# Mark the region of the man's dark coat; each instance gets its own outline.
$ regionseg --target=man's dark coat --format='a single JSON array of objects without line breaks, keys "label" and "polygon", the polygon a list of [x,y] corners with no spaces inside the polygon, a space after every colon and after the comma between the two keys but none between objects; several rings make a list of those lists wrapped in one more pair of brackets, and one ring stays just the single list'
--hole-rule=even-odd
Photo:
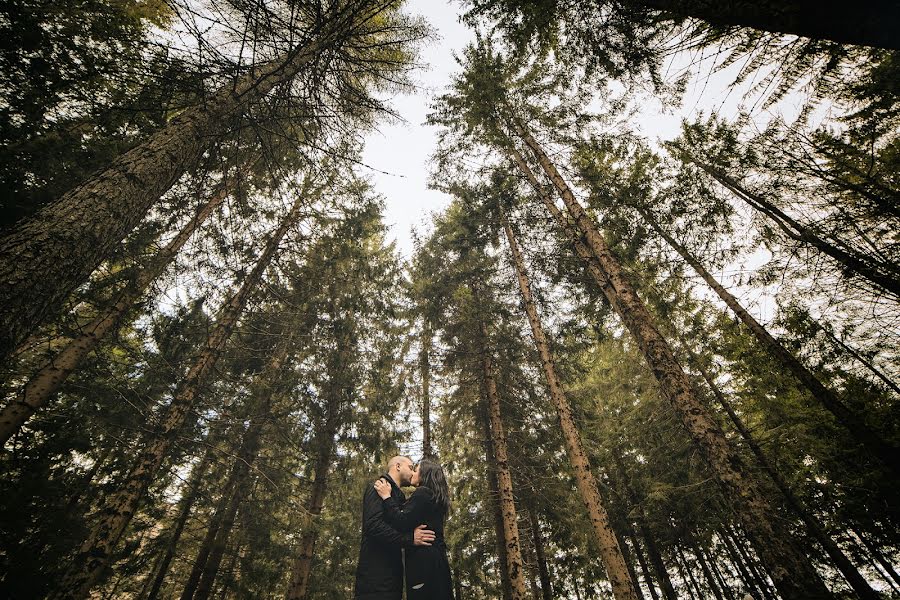
[{"label": "man's dark coat", "polygon": [[[362,536],[359,559],[357,567],[354,596],[355,600],[399,600],[402,596],[403,569],[401,547],[413,547],[413,533],[401,534],[385,522],[382,513],[382,501],[372,485],[368,483],[363,496]],[[388,475],[381,476],[391,484],[391,496],[401,506],[405,501],[405,495]]]}]

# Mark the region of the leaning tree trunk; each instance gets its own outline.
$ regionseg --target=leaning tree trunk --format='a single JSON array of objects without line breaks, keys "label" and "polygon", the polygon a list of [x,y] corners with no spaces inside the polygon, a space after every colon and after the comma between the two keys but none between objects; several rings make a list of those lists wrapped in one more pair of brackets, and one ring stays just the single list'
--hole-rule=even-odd
[{"label": "leaning tree trunk", "polygon": [[423,447],[423,457],[427,458],[432,456],[430,416],[431,407],[430,386],[431,371],[430,356],[432,344],[432,332],[426,318],[423,317],[423,328],[421,341],[420,362],[422,417]]},{"label": "leaning tree trunk", "polygon": [[658,593],[654,584],[650,569],[645,556],[641,548],[639,540],[633,527],[626,515],[624,519],[626,530],[626,534],[630,540],[646,584],[652,600],[659,600]]},{"label": "leaning tree trunk", "polygon": [[863,356],[856,350],[851,347],[838,337],[829,329],[817,322],[813,321],[815,327],[824,333],[834,343],[863,365],[867,370],[884,383],[887,387],[900,396],[900,387],[874,364]]},{"label": "leaning tree trunk", "polygon": [[506,548],[506,566],[512,590],[512,600],[526,600],[527,596],[524,568],[520,546],[516,512],[513,494],[512,480],[509,468],[507,441],[500,410],[500,401],[493,369],[493,360],[488,350],[488,336],[486,326],[481,322],[480,329],[482,343],[481,354],[481,364],[484,389],[487,401],[491,440],[494,451],[494,460],[498,485],[499,503],[502,511],[504,540]]},{"label": "leaning tree trunk", "polygon": [[[775,513],[707,408],[696,394],[669,345],[655,326],[653,317],[628,280],[622,266],[547,155],[525,127],[517,124],[514,129],[531,151],[560,195],[581,235],[573,238],[578,254],[585,256],[589,270],[637,343],[660,386],[661,391],[679,415],[685,428],[701,451],[725,492],[746,530],[752,532],[754,546],[780,592],[788,600],[833,597],[789,531],[774,527],[771,518]],[[562,217],[549,195],[541,193],[544,203]],[[520,164],[527,166],[520,155]],[[543,191],[539,183],[536,191]],[[528,178],[537,181],[533,174]]]},{"label": "leaning tree trunk", "polygon": [[231,533],[238,512],[244,503],[252,488],[253,478],[248,474],[238,483],[218,532],[214,540],[192,600],[208,600],[212,592]]},{"label": "leaning tree trunk", "polygon": [[292,208],[269,239],[256,264],[239,289],[227,302],[221,312],[204,348],[198,353],[185,378],[177,388],[169,405],[154,432],[148,436],[130,472],[119,490],[110,495],[99,512],[100,518],[74,558],[54,597],[60,600],[81,599],[88,595],[106,566],[111,555],[160,467],[197,398],[202,387],[219,358],[251,294],[259,282],[288,230],[298,219],[305,198],[298,196]]},{"label": "leaning tree trunk", "polygon": [[52,398],[71,373],[76,370],[81,362],[140,300],[150,285],[162,274],[197,228],[221,205],[228,195],[229,187],[224,180],[216,188],[201,209],[125,288],[117,301],[111,308],[97,316],[80,330],[81,334],[68,342],[63,349],[38,369],[25,385],[18,397],[0,411],[0,448],[19,431],[23,424]]},{"label": "leaning tree trunk", "polygon": [[204,454],[200,462],[192,469],[188,486],[188,490],[184,493],[179,502],[180,509],[165,546],[165,551],[151,572],[152,577],[150,586],[144,600],[156,600],[164,582],[185,526],[196,502],[200,495],[201,484],[212,461],[212,447],[210,446]]},{"label": "leaning tree trunk", "polygon": [[264,371],[254,378],[250,399],[245,410],[250,422],[242,437],[241,444],[222,490],[222,494],[208,526],[207,532],[181,596],[182,600],[203,600],[211,593],[238,510],[249,494],[253,481],[250,472],[257,458],[271,407],[277,396],[277,382],[286,361],[290,355],[294,331],[289,331],[276,347]]},{"label": "leaning tree trunk", "polygon": [[700,19],[721,27],[748,27],[774,33],[795,35],[820,40],[828,40],[844,44],[869,46],[900,50],[900,4],[892,0],[876,0],[852,5],[834,0],[804,0],[724,3],[711,0],[626,0],[627,4],[658,10],[683,18],[687,17]]},{"label": "leaning tree trunk", "polygon": [[612,456],[617,471],[618,477],[624,490],[628,503],[636,513],[636,520],[641,535],[644,540],[653,567],[659,581],[659,586],[666,600],[679,600],[657,544],[649,529],[644,512],[638,501],[637,495],[629,481],[627,471],[617,449]]},{"label": "leaning tree trunk", "polygon": [[535,511],[533,508],[528,510],[528,516],[529,516],[535,550],[543,600],[552,600],[553,596],[552,585],[549,568],[540,527],[540,523]]},{"label": "leaning tree trunk", "polygon": [[382,0],[362,9],[352,3],[349,8],[324,16],[323,24],[285,55],[256,67],[233,82],[227,83],[200,105],[187,109],[171,120],[164,128],[113,161],[111,165],[37,213],[0,239],[0,363],[25,340],[36,327],[59,312],[65,301],[116,248],[121,241],[139,224],[149,210],[185,172],[193,167],[216,138],[228,130],[233,120],[241,116],[250,104],[264,97],[276,87],[292,79],[325,49],[352,35],[360,26],[379,14],[387,0]]},{"label": "leaning tree trunk", "polygon": [[268,411],[269,401],[260,404],[260,411],[253,410],[250,424],[242,437],[241,445],[222,490],[222,494],[208,526],[206,535],[195,559],[190,575],[181,595],[181,600],[193,600],[208,596],[218,568],[239,507],[248,494],[251,482],[250,471],[258,453],[263,420]]},{"label": "leaning tree trunk", "polygon": [[900,270],[896,265],[868,259],[853,252],[838,247],[819,236],[816,232],[789,216],[762,195],[749,190],[732,177],[679,147],[684,157],[756,210],[762,213],[776,224],[783,233],[793,240],[807,244],[815,248],[835,261],[846,271],[857,274],[896,297],[900,297]]},{"label": "leaning tree trunk", "polygon": [[773,336],[742,306],[738,300],[719,283],[697,258],[660,227],[654,218],[644,209],[636,208],[644,219],[701,277],[715,292],[747,327],[760,343],[778,363],[788,368],[813,397],[833,415],[837,422],[851,433],[855,441],[863,446],[892,471],[895,476],[900,480],[900,449],[889,443],[863,421],[858,414],[848,408],[836,394],[826,386]]},{"label": "leaning tree trunk", "polygon": [[501,589],[503,600],[512,600],[513,592],[508,570],[506,566],[508,562],[507,555],[507,547],[505,541],[503,513],[499,498],[499,485],[496,470],[490,463],[496,454],[493,448],[490,420],[486,408],[483,417],[486,461],[488,465],[487,473],[488,493],[488,503],[491,507],[497,552]]},{"label": "leaning tree trunk", "polygon": [[292,567],[290,583],[286,595],[286,600],[305,600],[309,594],[309,586],[316,543],[318,536],[317,519],[323,510],[328,480],[335,451],[335,438],[338,433],[341,397],[338,393],[331,393],[328,401],[328,405],[324,421],[318,437],[316,462],[314,468],[314,479],[309,497],[305,505],[305,522],[304,529],[297,551],[297,556]]},{"label": "leaning tree trunk", "polygon": [[688,354],[696,360],[692,361],[717,400],[728,415],[733,425],[749,448],[760,465],[782,494],[789,508],[802,520],[811,536],[823,547],[838,569],[859,597],[865,600],[877,600],[880,596],[871,587],[867,581],[820,524],[816,518],[793,491],[765,454],[740,417],[735,411],[722,391],[708,373],[700,365],[689,348]]},{"label": "leaning tree trunk", "polygon": [[639,594],[612,527],[589,460],[583,446],[570,404],[563,389],[533,297],[530,282],[519,246],[505,213],[501,210],[500,216],[510,249],[523,302],[548,385],[551,397],[558,415],[567,453],[573,469],[580,494],[587,510],[592,528],[614,597],[620,600],[636,600]]}]

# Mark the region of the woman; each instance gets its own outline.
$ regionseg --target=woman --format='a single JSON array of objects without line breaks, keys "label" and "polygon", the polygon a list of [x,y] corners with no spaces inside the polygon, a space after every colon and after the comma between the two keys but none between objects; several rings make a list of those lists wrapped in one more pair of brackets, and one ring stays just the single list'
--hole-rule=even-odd
[{"label": "woman", "polygon": [[444,536],[444,522],[449,509],[449,491],[442,467],[438,463],[428,460],[422,460],[411,477],[411,484],[417,488],[401,508],[391,496],[391,485],[382,479],[375,482],[374,486],[382,501],[384,520],[401,532],[411,532],[418,526],[424,524],[435,533],[435,539],[431,546],[415,546],[406,550],[405,566],[407,595],[407,600],[453,600],[451,575]]}]

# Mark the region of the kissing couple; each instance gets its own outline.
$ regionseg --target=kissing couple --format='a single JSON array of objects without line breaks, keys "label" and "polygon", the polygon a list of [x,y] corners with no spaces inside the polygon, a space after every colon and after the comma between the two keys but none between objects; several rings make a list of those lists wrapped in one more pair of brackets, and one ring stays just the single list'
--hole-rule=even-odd
[{"label": "kissing couple", "polygon": [[[453,600],[451,575],[444,535],[444,522],[450,506],[448,485],[441,464],[424,458],[416,465],[408,456],[395,456],[387,463],[387,471],[372,484],[367,484],[363,497],[362,535],[353,600],[400,600],[402,596],[405,564],[406,596],[407,600]],[[401,488],[408,486],[417,488],[407,500]]]}]

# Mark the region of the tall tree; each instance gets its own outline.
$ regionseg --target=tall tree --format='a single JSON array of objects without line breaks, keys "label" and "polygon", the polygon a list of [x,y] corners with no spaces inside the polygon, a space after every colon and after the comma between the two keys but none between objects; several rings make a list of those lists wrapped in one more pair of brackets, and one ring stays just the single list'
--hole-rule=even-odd
[{"label": "tall tree", "polygon": [[[113,161],[111,165],[23,222],[0,239],[0,305],[3,315],[0,325],[0,361],[6,358],[38,325],[57,314],[67,297],[102,261],[108,258],[118,243],[134,229],[149,210],[187,170],[195,166],[210,143],[219,138],[256,102],[263,100],[274,90],[290,90],[289,82],[321,60],[354,83],[366,79],[349,75],[368,62],[387,72],[399,72],[406,65],[405,46],[416,34],[391,16],[397,12],[395,0],[350,1],[310,7],[311,15],[294,14],[296,21],[290,24],[292,36],[296,41],[288,52],[258,65],[224,85],[202,104],[182,111],[162,129]],[[337,63],[355,64],[342,72]],[[372,73],[367,78],[377,80],[380,74]]]},{"label": "tall tree", "polygon": [[82,333],[66,344],[59,352],[38,368],[25,385],[18,397],[5,406],[0,413],[0,445],[5,445],[9,438],[17,433],[30,417],[53,397],[69,375],[76,369],[81,362],[121,320],[143,296],[150,285],[159,277],[198,228],[228,197],[228,182],[222,181],[210,194],[209,198],[168,244],[157,253],[146,267],[128,284],[112,307],[98,315],[85,326]]},{"label": "tall tree", "polygon": [[589,460],[584,450],[571,407],[562,386],[532,294],[530,280],[525,268],[524,260],[513,231],[505,212],[501,206],[500,218],[509,247],[525,309],[539,354],[551,397],[558,414],[568,455],[578,483],[578,488],[589,515],[594,534],[616,598],[637,598],[636,585],[629,573],[627,565],[611,524]]},{"label": "tall tree", "polygon": [[243,281],[240,288],[226,303],[219,315],[216,326],[202,351],[196,355],[190,370],[178,388],[157,427],[145,440],[139,456],[119,490],[106,499],[100,513],[103,517],[96,524],[80,549],[65,577],[60,583],[55,598],[83,598],[88,595],[106,566],[112,550],[120,539],[140,502],[166,456],[177,434],[229,338],[251,294],[258,285],[288,230],[295,225],[309,199],[298,195],[292,207],[268,240],[253,269]]}]

